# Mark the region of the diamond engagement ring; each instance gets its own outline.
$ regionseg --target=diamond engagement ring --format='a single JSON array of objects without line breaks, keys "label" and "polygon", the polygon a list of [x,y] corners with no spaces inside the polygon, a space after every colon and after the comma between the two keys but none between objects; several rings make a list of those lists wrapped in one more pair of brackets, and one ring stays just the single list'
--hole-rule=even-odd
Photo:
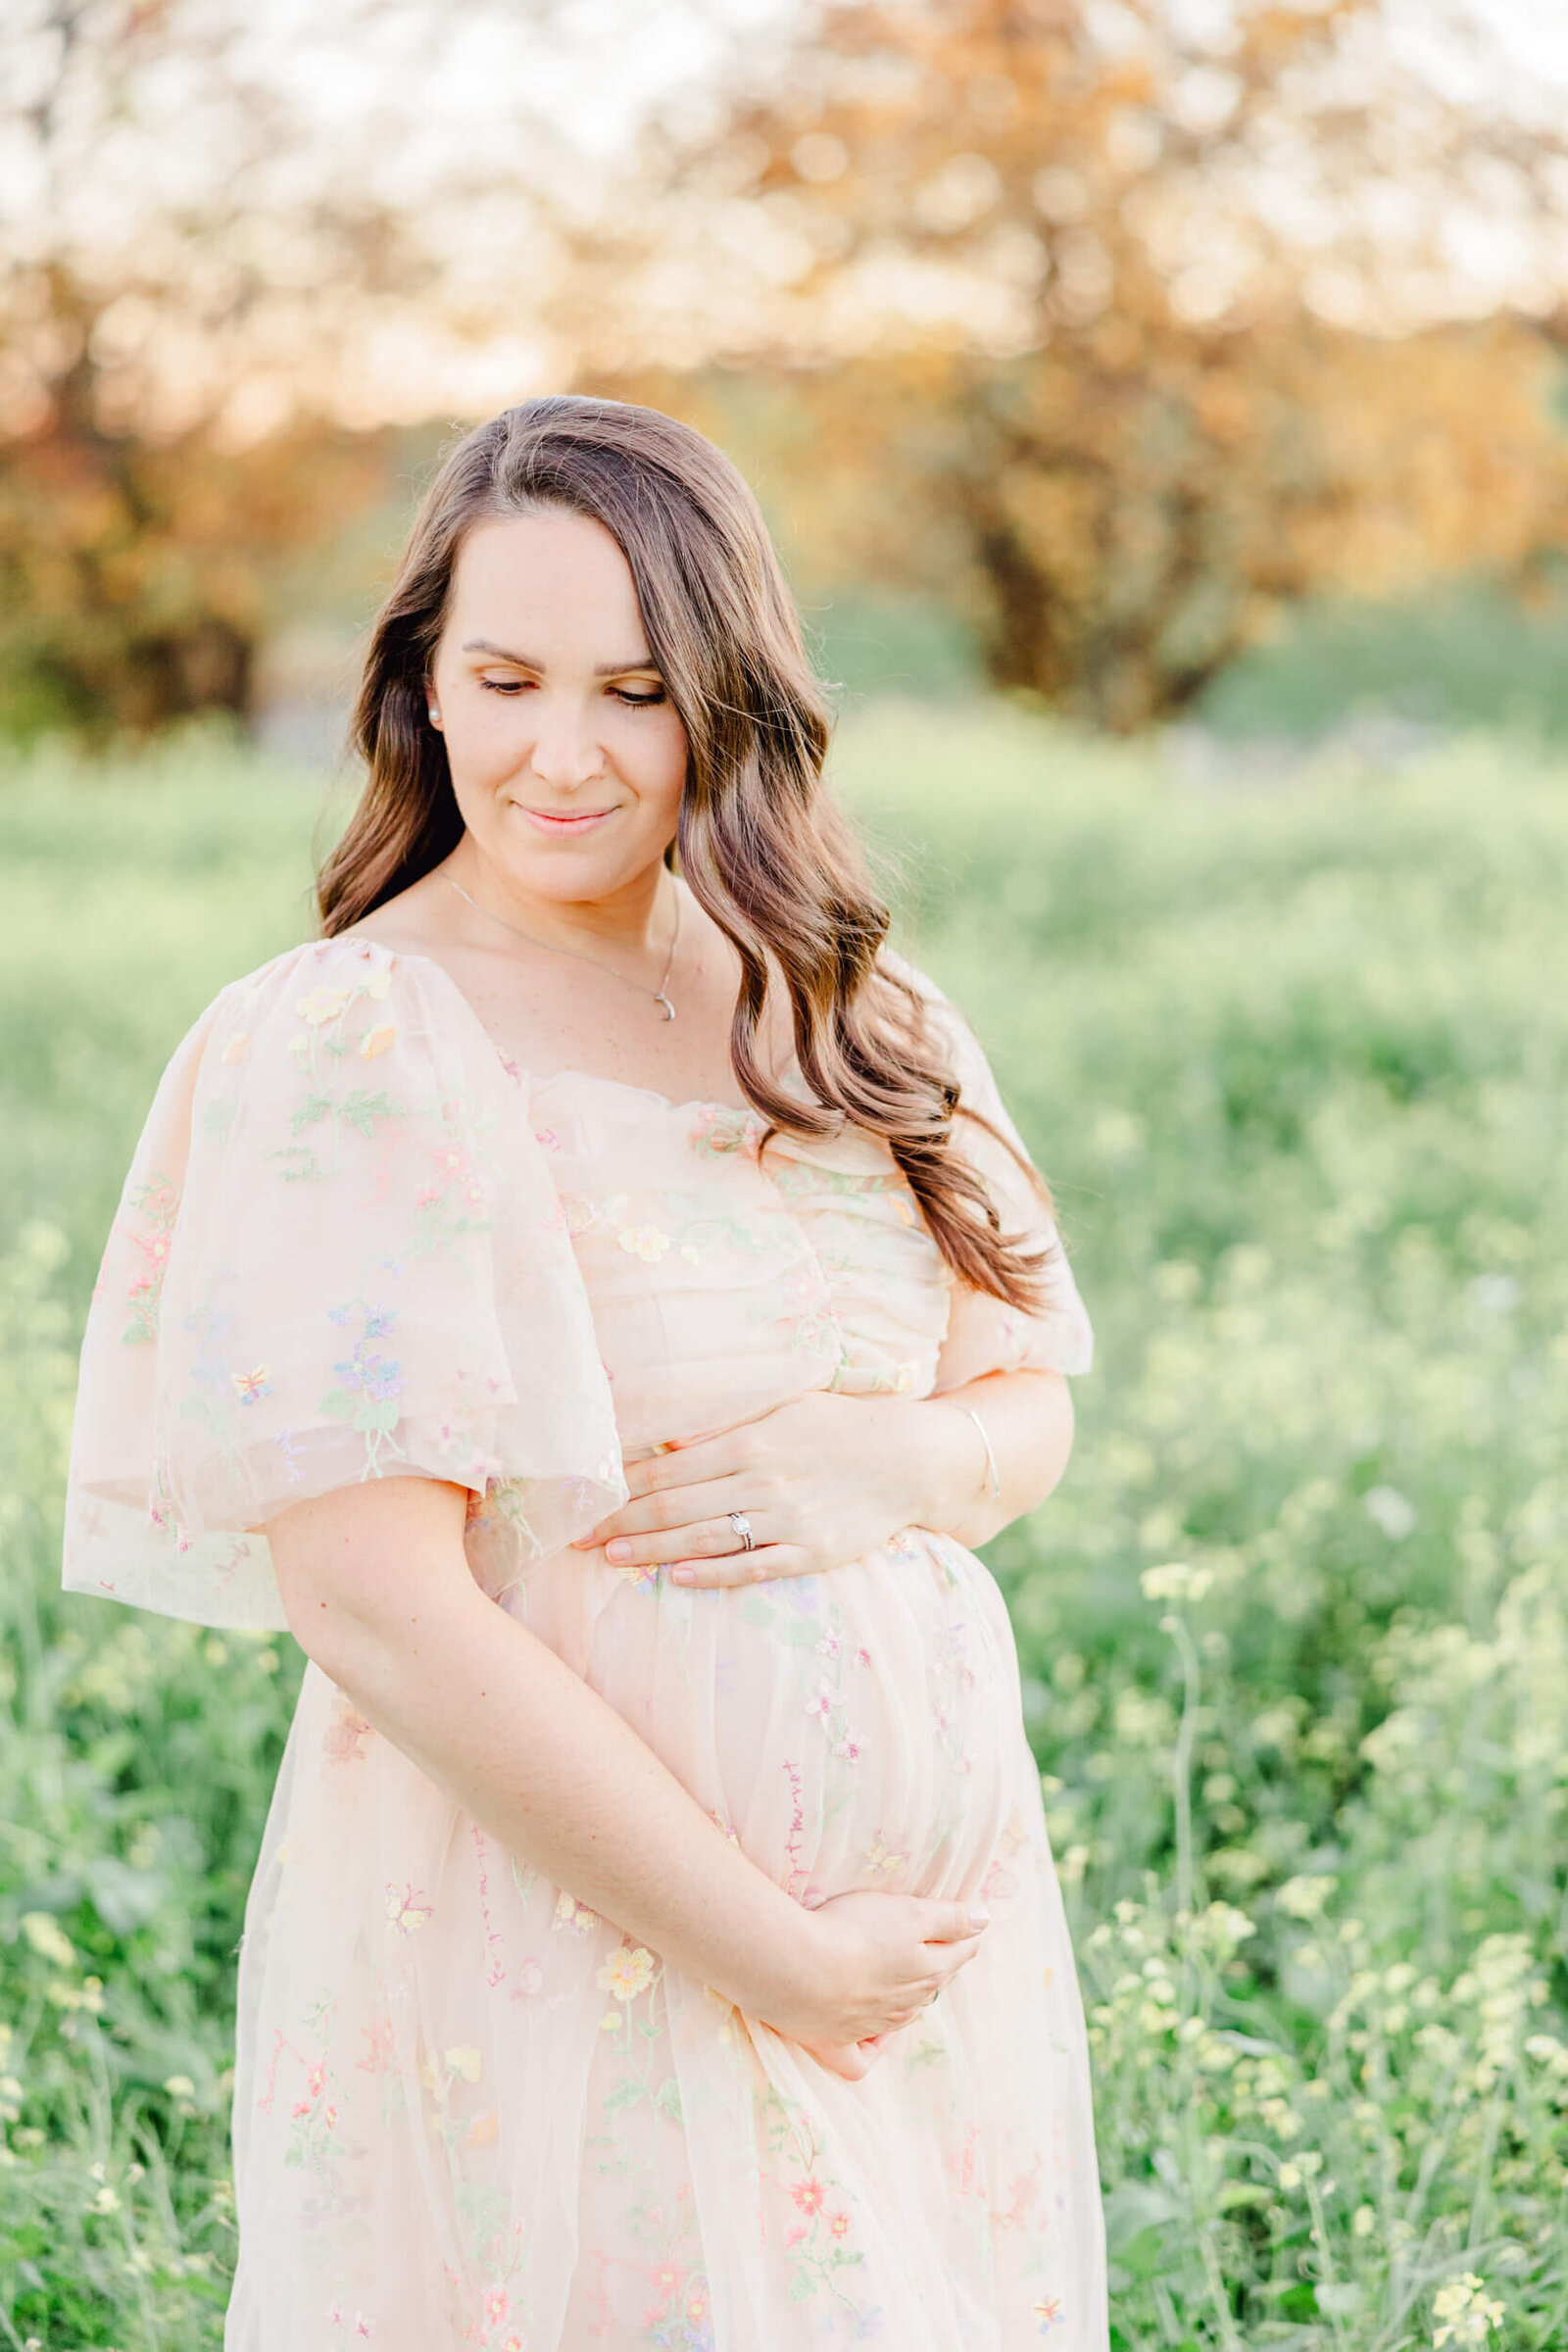
[{"label": "diamond engagement ring", "polygon": [[732,1510],[727,1516],[744,1551],[749,1552],[755,1548],[755,1541],[747,1514]]}]

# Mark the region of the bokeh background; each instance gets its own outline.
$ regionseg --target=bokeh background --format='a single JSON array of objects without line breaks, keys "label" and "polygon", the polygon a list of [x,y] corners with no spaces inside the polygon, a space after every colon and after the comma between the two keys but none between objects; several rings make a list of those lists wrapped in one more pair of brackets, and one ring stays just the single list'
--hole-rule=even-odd
[{"label": "bokeh background", "polygon": [[[1568,1381],[1564,1073],[1568,967],[1568,7],[1555,0],[8,0],[0,25],[0,2340],[14,2352],[217,2348],[232,2244],[225,2132],[234,1941],[301,1661],[286,1640],[215,1636],[58,1593],[60,1498],[79,1325],[133,1138],[167,1054],[217,987],[308,932],[310,863],[355,788],[340,743],[357,650],[422,479],[460,426],[531,390],[568,386],[653,400],[711,431],[759,486],[841,711],[834,780],[869,831],[905,943],[970,1012],[1056,1195],[1102,1345],[1068,1485],[996,1543],[1091,2013],[1118,2352],[1373,2352],[1568,2343]],[[650,2324],[649,2345],[709,2346],[676,2296]]]}]

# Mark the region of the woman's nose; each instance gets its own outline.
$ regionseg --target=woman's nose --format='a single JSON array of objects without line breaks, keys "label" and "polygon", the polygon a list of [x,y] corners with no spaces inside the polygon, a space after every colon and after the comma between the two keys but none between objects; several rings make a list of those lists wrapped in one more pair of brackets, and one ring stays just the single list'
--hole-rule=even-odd
[{"label": "woman's nose", "polygon": [[534,701],[535,733],[529,760],[540,781],[558,790],[571,790],[605,774],[605,753],[587,713],[564,700],[550,705],[543,695]]}]

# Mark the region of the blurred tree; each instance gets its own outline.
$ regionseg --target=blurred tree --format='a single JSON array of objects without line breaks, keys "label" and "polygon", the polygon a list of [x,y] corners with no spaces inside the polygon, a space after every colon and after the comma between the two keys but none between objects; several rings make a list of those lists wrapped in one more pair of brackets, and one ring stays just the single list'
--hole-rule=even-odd
[{"label": "blurred tree", "polygon": [[[956,598],[978,630],[993,676],[1124,729],[1183,704],[1292,599],[1326,584],[1385,589],[1456,564],[1521,583],[1568,537],[1568,447],[1551,411],[1558,365],[1562,140],[1505,107],[1461,104],[1400,63],[1377,0],[1177,9],[1164,0],[854,0],[819,10],[799,48],[698,152],[672,139],[654,161],[666,197],[614,255],[622,284],[636,285],[636,235],[658,246],[650,310],[618,308],[620,350],[599,329],[599,380],[632,382],[631,349],[659,345],[658,302],[691,293],[674,350],[702,338],[737,366],[789,367],[799,398],[788,458],[797,533],[819,576],[871,574]],[[712,373],[670,393],[719,421],[746,406]],[[1434,323],[1445,305],[1484,318]],[[670,257],[683,249],[696,265],[681,281]]]},{"label": "blurred tree", "polygon": [[[437,315],[460,341],[467,281],[451,260],[454,213],[469,220],[488,192],[488,154],[448,146],[425,171],[414,151],[432,63],[451,28],[440,12],[376,0],[335,0],[326,20],[261,24],[243,0],[11,0],[0,55],[0,727],[148,728],[197,709],[248,710],[255,648],[273,587],[298,558],[386,490],[396,456],[384,422],[440,397],[417,365]],[[514,227],[530,218],[520,177],[510,192]],[[530,17],[533,0],[514,0],[512,19]]]},{"label": "blurred tree", "polygon": [[[319,532],[381,478],[375,442],[254,399],[247,418],[220,346],[266,292],[267,272],[245,267],[235,230],[244,216],[246,165],[289,147],[286,117],[246,55],[243,21],[152,0],[45,0],[7,24],[0,97],[10,198],[0,294],[0,725],[21,733],[62,724],[93,732],[148,728],[202,708],[246,711],[269,559]],[[189,111],[202,128],[183,157],[166,139],[171,121]],[[376,226],[336,218],[340,242]],[[256,428],[282,423],[281,438],[259,442]]]}]

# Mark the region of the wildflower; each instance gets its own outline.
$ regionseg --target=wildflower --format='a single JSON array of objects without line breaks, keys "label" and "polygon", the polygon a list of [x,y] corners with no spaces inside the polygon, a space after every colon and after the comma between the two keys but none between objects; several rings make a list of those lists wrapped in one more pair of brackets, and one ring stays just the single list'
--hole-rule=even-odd
[{"label": "wildflower", "polygon": [[238,1393],[242,1404],[248,1405],[272,1393],[272,1386],[270,1376],[270,1365],[263,1363],[248,1371],[236,1372],[230,1375],[232,1385]]},{"label": "wildflower", "polygon": [[825,2202],[826,2190],[820,2181],[812,2177],[795,2184],[791,2191],[792,2199],[800,2211],[813,2218],[820,2213]]},{"label": "wildflower", "polygon": [[24,1915],[21,1925],[24,1936],[33,1951],[63,1970],[72,1967],[75,1957],[74,1948],[53,1915],[45,1912],[34,1911]]},{"label": "wildflower", "polygon": [[1212,1571],[1205,1567],[1194,1567],[1178,1561],[1147,1568],[1140,1576],[1140,1586],[1147,1599],[1178,1602],[1201,1600],[1212,1584]]},{"label": "wildflower", "polygon": [[444,2062],[450,2071],[471,2084],[479,2081],[482,2068],[482,2054],[479,2048],[469,2045],[458,2045],[443,2052]]},{"label": "wildflower", "polygon": [[1468,2272],[1437,2291],[1433,2303],[1433,2317],[1440,2323],[1432,2338],[1435,2352],[1451,2342],[1460,2345],[1484,2344],[1491,2330],[1499,2327],[1504,2316],[1504,2306],[1498,2299],[1487,2299],[1484,2282],[1478,2275]]},{"label": "wildflower", "polygon": [[1304,1922],[1314,1921],[1320,1917],[1328,1900],[1338,1886],[1338,1879],[1330,1874],[1295,1876],[1285,1882],[1278,1890],[1275,1898],[1277,1906],[1290,1917]]},{"label": "wildflower", "polygon": [[1417,1516],[1413,1503],[1398,1490],[1389,1485],[1380,1485],[1371,1489],[1363,1498],[1363,1507],[1367,1515],[1391,1542],[1402,1542],[1414,1530]]}]

